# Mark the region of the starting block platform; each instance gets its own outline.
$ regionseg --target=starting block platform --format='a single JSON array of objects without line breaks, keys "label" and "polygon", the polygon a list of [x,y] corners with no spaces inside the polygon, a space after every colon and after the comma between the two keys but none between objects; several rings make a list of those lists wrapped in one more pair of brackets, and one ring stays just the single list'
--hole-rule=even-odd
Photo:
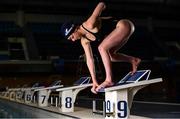
[{"label": "starting block platform", "polygon": [[[162,82],[162,78],[150,79],[149,78],[151,71],[152,70],[139,70],[132,75],[130,71],[125,77],[124,77],[116,84],[114,86],[108,87],[103,90],[99,91],[105,93],[105,105],[103,111],[104,116],[105,114],[105,119],[128,119],[130,114],[130,111],[132,104],[133,99],[136,93],[141,89],[151,84],[155,83]],[[96,113],[97,111],[95,106],[97,105],[95,104],[93,104],[93,112]]]},{"label": "starting block platform", "polygon": [[131,83],[135,83],[141,80],[148,80],[151,72],[151,70],[141,70],[137,71],[132,75],[130,71],[124,78],[119,81],[116,85],[119,85]]},{"label": "starting block platform", "polygon": [[82,90],[88,87],[92,86],[92,83],[90,83],[91,81],[91,77],[82,77],[74,83],[74,86],[60,88],[55,90],[59,92],[59,96],[61,99],[61,106],[60,108],[62,112],[74,112],[74,105],[76,98],[77,94]]}]

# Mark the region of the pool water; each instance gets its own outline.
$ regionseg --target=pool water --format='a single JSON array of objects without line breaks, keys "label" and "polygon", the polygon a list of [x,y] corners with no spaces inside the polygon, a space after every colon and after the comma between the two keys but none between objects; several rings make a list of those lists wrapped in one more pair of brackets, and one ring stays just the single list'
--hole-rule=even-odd
[{"label": "pool water", "polygon": [[50,112],[36,108],[28,106],[22,104],[18,104],[18,103],[0,99],[0,118],[59,118],[68,119],[72,119],[75,117],[71,117],[55,113]]}]

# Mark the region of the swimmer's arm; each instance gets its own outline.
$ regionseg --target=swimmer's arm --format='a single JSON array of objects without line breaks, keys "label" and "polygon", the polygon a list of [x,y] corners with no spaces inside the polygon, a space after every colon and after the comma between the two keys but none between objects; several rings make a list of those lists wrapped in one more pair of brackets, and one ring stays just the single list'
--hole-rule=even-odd
[{"label": "swimmer's arm", "polygon": [[91,16],[91,17],[95,17],[96,18],[100,16],[102,12],[106,7],[105,3],[103,2],[102,2],[98,3],[98,4],[94,10]]},{"label": "swimmer's arm", "polygon": [[81,44],[84,50],[86,58],[86,62],[91,76],[93,82],[96,81],[96,77],[95,68],[93,55],[90,43],[89,41],[88,43],[86,39],[81,39]]},{"label": "swimmer's arm", "polygon": [[[88,23],[93,24],[95,24],[98,19],[99,21],[99,18],[102,12],[106,7],[105,3],[103,2],[102,2],[98,3],[98,4],[94,10],[92,14],[88,19],[86,22],[88,25]],[[92,25],[92,27],[93,27],[93,26]]]}]

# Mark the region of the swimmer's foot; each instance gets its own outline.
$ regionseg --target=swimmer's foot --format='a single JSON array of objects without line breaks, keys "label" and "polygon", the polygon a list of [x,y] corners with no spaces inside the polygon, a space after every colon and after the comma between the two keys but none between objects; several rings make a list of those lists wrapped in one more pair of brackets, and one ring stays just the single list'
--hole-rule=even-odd
[{"label": "swimmer's foot", "polygon": [[97,94],[96,88],[99,86],[97,85],[93,86],[92,85],[91,91],[92,93]]},{"label": "swimmer's foot", "polygon": [[98,92],[102,89],[106,88],[107,87],[113,86],[115,84],[113,82],[105,81],[99,85],[96,89],[96,92]]},{"label": "swimmer's foot", "polygon": [[142,60],[138,58],[134,58],[136,59],[132,61],[132,68],[131,75],[132,75],[136,72],[139,65],[141,61]]},{"label": "swimmer's foot", "polygon": [[91,90],[92,93],[97,94],[96,88],[92,87]]}]

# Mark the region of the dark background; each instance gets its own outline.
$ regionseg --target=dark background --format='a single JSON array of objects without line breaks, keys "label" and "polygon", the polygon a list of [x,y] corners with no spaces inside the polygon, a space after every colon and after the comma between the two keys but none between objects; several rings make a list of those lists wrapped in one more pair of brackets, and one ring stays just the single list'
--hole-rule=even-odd
[{"label": "dark background", "polygon": [[[79,42],[71,43],[63,38],[60,33],[60,28],[63,22],[72,20],[79,23],[85,20],[92,12],[99,1],[97,0],[1,0],[0,3],[0,88],[9,87],[9,88],[14,87],[30,86],[35,82],[39,81],[47,85],[56,80],[62,80],[65,84],[70,85],[81,76],[89,74],[83,58],[78,56],[84,54]],[[180,91],[179,86],[180,82],[179,78],[180,70],[180,39],[179,41],[180,35],[180,1],[176,0],[106,0],[107,8],[102,15],[107,16],[113,16],[119,19],[125,18],[130,20],[134,23],[136,28],[134,33],[131,37],[126,45],[118,51],[142,58],[142,63],[140,64],[139,69],[152,69],[151,78],[163,77],[163,83],[153,85],[148,87],[143,91],[140,92],[137,97],[138,100],[154,100],[154,99],[162,101],[175,102],[179,102],[180,96]],[[117,81],[127,73],[131,69],[130,64],[122,62],[113,63],[114,80]],[[100,80],[104,77],[103,68],[100,63],[100,67],[97,72]]]}]

